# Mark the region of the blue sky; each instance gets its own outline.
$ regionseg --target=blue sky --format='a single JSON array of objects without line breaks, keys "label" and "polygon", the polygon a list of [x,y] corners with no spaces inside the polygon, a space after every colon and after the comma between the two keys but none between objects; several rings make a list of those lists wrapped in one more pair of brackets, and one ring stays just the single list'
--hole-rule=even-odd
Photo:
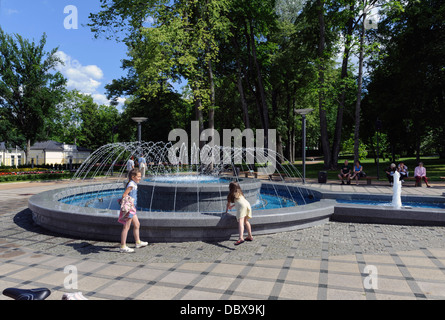
[{"label": "blue sky", "polygon": [[[0,0],[0,26],[8,34],[18,33],[25,38],[38,42],[45,32],[47,36],[46,52],[59,46],[59,55],[66,63],[58,69],[68,80],[68,89],[77,89],[83,93],[90,94],[98,104],[110,104],[105,95],[104,86],[113,80],[125,75],[127,71],[121,70],[121,60],[126,58],[126,46],[113,40],[94,39],[93,34],[86,26],[90,12],[100,12],[100,0]],[[65,25],[72,25],[75,21],[70,19],[75,12],[71,10],[64,13],[65,7],[71,5],[77,9],[78,19],[78,29],[66,29]],[[124,97],[118,100],[123,103]]]}]

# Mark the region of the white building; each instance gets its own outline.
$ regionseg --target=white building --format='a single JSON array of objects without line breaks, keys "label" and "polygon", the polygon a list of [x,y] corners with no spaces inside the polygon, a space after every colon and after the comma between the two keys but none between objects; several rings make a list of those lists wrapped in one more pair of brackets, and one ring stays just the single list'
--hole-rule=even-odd
[{"label": "white building", "polygon": [[91,153],[91,149],[84,148],[76,145],[72,145],[49,140],[50,141],[39,142],[35,143],[30,149],[29,154],[30,159],[29,163],[34,163],[35,166],[46,164],[81,164]]},{"label": "white building", "polygon": [[0,165],[5,166],[17,166],[25,163],[25,151],[18,147],[17,146],[13,148],[7,148],[5,142],[0,142]]},{"label": "white building", "polygon": [[0,165],[16,167],[27,163],[31,164],[32,163],[36,166],[40,165],[59,164],[65,165],[68,164],[81,164],[91,153],[91,149],[84,148],[76,145],[72,145],[49,140],[50,141],[39,142],[35,143],[30,149],[29,154],[30,161],[26,161],[26,152],[19,147],[8,148],[4,142],[0,142]]}]

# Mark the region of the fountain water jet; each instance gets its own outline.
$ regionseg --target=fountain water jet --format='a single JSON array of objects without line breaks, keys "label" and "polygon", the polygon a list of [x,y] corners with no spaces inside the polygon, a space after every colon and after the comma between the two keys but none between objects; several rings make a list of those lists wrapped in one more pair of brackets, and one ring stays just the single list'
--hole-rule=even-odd
[{"label": "fountain water jet", "polygon": [[393,175],[393,191],[392,204],[394,208],[399,209],[402,207],[401,196],[401,189],[402,185],[400,179],[400,175],[398,171],[396,170]]}]

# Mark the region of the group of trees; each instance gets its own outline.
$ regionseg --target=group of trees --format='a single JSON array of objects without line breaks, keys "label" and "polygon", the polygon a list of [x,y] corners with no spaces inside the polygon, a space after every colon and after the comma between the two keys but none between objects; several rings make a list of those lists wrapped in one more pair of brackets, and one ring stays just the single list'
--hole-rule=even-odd
[{"label": "group of trees", "polygon": [[[107,85],[109,98],[128,96],[123,112],[119,115],[113,107],[94,106],[92,100],[75,92],[64,94],[62,101],[54,102],[58,120],[39,124],[39,134],[84,142],[93,147],[116,139],[127,141],[135,138],[135,129],[130,117],[143,116],[150,118],[143,126],[142,139],[155,141],[165,140],[172,128],[188,129],[191,120],[199,120],[201,129],[212,128],[219,130],[227,128],[277,129],[277,150],[292,162],[300,152],[301,118],[295,110],[306,108],[315,109],[307,117],[307,146],[323,155],[326,169],[336,167],[340,151],[348,145],[357,160],[364,146],[376,157],[376,132],[379,131],[380,150],[394,154],[445,153],[445,106],[444,102],[445,44],[444,38],[445,4],[439,0],[413,0],[395,1],[373,0],[192,0],[101,0],[101,11],[89,14],[89,25],[94,35],[124,42],[128,48],[128,57],[122,62],[127,75]],[[17,106],[14,98],[6,99],[5,72],[8,67],[1,59],[0,98],[0,125],[17,129],[19,113],[6,111]],[[368,29],[369,16],[378,12],[380,19],[377,29]],[[175,82],[183,85],[181,94],[172,89]],[[41,87],[51,88],[55,80],[49,81]],[[23,94],[18,88],[15,96]],[[24,140],[31,139],[22,133]]]},{"label": "group of trees", "polygon": [[20,146],[26,151],[28,160],[28,152],[33,144],[38,141],[51,140],[82,145],[95,149],[113,140],[113,126],[116,126],[120,118],[118,110],[113,106],[99,105],[94,102],[91,96],[82,94],[75,90],[69,92],[66,88],[66,80],[61,73],[56,71],[58,64],[62,63],[57,54],[57,47],[48,52],[45,49],[47,35],[43,35],[38,43],[25,39],[19,35],[8,35],[0,27],[0,141],[5,142],[8,147]]}]

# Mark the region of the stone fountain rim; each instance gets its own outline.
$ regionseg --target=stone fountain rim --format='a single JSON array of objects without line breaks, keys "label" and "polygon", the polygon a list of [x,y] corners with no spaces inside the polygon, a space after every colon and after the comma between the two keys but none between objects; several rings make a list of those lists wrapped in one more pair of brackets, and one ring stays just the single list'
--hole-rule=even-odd
[{"label": "stone fountain rim", "polygon": [[[317,189],[283,183],[263,182],[263,186],[277,188],[293,188],[311,192],[319,201],[300,206],[275,209],[254,210],[252,224],[255,225],[256,234],[264,234],[295,230],[325,223],[330,220],[343,222],[364,223],[422,225],[445,225],[445,209],[435,209],[413,208],[409,210],[403,208],[399,209],[384,207],[336,203],[335,198],[347,198],[390,199],[392,195],[372,194],[348,194],[322,191]],[[112,190],[122,186],[122,182],[106,184],[99,184],[62,188],[44,192],[33,196],[28,200],[28,205],[33,213],[33,218],[36,223],[44,228],[65,235],[83,238],[118,241],[121,225],[117,222],[118,210],[97,209],[70,205],[57,201],[65,196],[76,194],[81,190],[85,192],[94,192],[100,190]],[[231,214],[196,212],[139,212],[138,216],[141,223],[141,231],[147,232],[144,236],[147,240],[168,241],[224,240],[237,234],[237,224],[235,216]],[[420,196],[403,196],[402,199],[417,199],[421,201],[445,201],[442,197]]]},{"label": "stone fountain rim", "polygon": [[[122,187],[122,183],[110,183],[107,188],[102,184],[63,188],[43,192],[30,198],[27,205],[32,212],[35,223],[46,229],[63,235],[100,240],[118,241],[122,226],[117,222],[118,210],[98,209],[70,205],[57,201],[64,197],[82,192],[93,192],[99,190],[113,190],[117,186]],[[137,214],[141,225],[141,236],[150,241],[186,241],[207,240],[214,241],[227,239],[237,234],[237,222],[233,213],[179,212],[146,212],[142,211]],[[334,211],[334,200],[322,199],[303,206],[299,206],[275,209],[263,209],[254,211],[255,234],[265,234],[295,230],[327,222]],[[281,185],[276,184],[275,188],[298,188],[295,186]]]}]

